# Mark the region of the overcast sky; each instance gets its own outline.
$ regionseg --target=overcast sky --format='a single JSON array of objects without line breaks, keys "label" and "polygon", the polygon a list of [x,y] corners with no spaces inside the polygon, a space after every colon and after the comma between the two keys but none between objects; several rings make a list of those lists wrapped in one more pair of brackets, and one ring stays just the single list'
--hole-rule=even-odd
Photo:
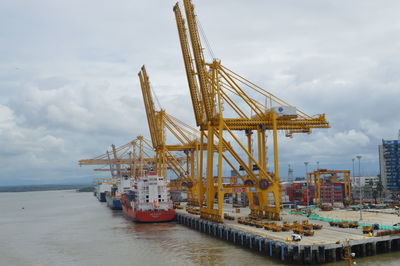
[{"label": "overcast sky", "polygon": [[[153,87],[163,107],[171,114],[194,126],[194,121],[172,7],[176,1],[162,0],[155,1],[43,0],[0,0],[0,185],[37,183],[80,182],[102,175],[92,171],[90,167],[79,167],[77,161],[82,158],[90,158],[104,152],[111,143],[119,145],[129,142],[138,135],[149,135],[137,74],[142,64],[146,64]],[[399,1],[353,0],[311,1],[271,1],[196,0],[196,11],[215,55],[223,64],[310,115],[325,113],[333,128],[316,130],[310,135],[296,135],[292,140],[280,135],[281,176],[287,176],[287,164],[293,164],[295,177],[304,175],[304,161],[310,161],[309,169],[315,168],[318,160],[321,168],[352,169],[352,157],[362,154],[361,166],[363,174],[376,175],[379,170],[378,147],[382,139],[396,139],[399,131],[400,75],[400,34]]]}]

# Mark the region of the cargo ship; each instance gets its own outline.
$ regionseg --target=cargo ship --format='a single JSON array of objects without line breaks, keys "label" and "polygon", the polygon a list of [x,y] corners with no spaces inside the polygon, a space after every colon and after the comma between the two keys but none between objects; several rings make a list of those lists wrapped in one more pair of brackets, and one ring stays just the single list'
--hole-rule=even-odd
[{"label": "cargo ship", "polygon": [[106,193],[107,191],[111,191],[111,185],[107,183],[97,183],[96,187],[95,188],[95,195],[100,202],[106,202]]},{"label": "cargo ship", "polygon": [[128,192],[123,194],[121,198],[121,203],[124,214],[129,218],[137,222],[165,222],[173,220],[175,217],[175,212],[168,188],[167,187],[167,182],[164,178],[157,175],[154,171],[150,171],[149,173],[133,181],[132,188]]},{"label": "cargo ship", "polygon": [[109,207],[114,210],[122,210],[121,199],[121,195],[125,193],[130,190],[131,184],[131,180],[127,177],[129,176],[125,176],[125,177],[120,179],[116,181],[116,184],[111,187],[111,191],[107,191],[105,195],[108,207]]},{"label": "cargo ship", "polygon": [[120,202],[121,195],[118,191],[118,187],[115,185],[114,184],[111,188],[111,191],[107,191],[105,195],[105,196],[108,208],[109,207],[113,210],[122,210],[121,201]]}]

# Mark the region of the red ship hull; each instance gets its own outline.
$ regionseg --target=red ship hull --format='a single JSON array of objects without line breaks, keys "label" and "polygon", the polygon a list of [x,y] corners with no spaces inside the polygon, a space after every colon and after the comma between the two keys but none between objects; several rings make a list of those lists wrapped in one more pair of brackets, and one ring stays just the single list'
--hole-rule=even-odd
[{"label": "red ship hull", "polygon": [[124,214],[129,218],[130,218],[135,221],[140,222],[165,222],[172,221],[175,217],[175,211],[174,209],[164,210],[156,210],[143,211],[135,210],[130,206],[129,201],[124,196],[121,200],[122,209]]}]

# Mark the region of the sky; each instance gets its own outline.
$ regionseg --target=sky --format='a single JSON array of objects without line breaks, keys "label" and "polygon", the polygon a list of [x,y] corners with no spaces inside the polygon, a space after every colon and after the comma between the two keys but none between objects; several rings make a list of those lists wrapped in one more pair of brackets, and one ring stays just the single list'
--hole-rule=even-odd
[{"label": "sky", "polygon": [[[90,182],[93,178],[107,175],[92,171],[92,167],[78,167],[78,159],[91,158],[106,151],[111,144],[122,145],[141,135],[149,136],[143,102],[137,74],[145,63],[154,90],[163,108],[169,113],[193,126],[194,119],[172,7],[176,1],[162,0],[146,1],[66,0],[0,0],[0,185]],[[325,113],[332,128],[315,130],[309,135],[297,135],[290,140],[279,134],[280,170],[281,176],[286,178],[289,164],[294,168],[294,176],[303,176],[305,171],[304,162],[309,162],[308,169],[315,169],[317,160],[321,168],[352,170],[352,158],[361,154],[361,174],[376,175],[379,171],[378,146],[383,139],[397,139],[399,130],[400,76],[400,20],[398,16],[400,1],[346,0],[326,0],[283,1],[193,0],[199,20],[215,55],[226,66],[310,115]]]}]

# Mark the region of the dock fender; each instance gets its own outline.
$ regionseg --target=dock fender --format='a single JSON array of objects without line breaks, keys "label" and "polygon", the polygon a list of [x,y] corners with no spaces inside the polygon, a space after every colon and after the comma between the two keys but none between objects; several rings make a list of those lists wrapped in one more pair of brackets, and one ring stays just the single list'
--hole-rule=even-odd
[{"label": "dock fender", "polygon": [[269,239],[265,238],[264,239],[264,244],[263,242],[264,247],[264,251],[266,255],[268,255],[269,241]]},{"label": "dock fender", "polygon": [[251,244],[249,243],[250,241],[250,235],[246,233],[245,236],[245,242],[244,246],[249,246],[247,247],[251,248]]},{"label": "dock fender", "polygon": [[231,229],[228,227],[226,227],[224,231],[225,233],[225,239],[229,241],[229,237],[231,232]]},{"label": "dock fender", "polygon": [[298,246],[292,246],[293,259],[295,263],[299,262],[300,255],[299,252],[300,250]]},{"label": "dock fender", "polygon": [[231,235],[232,235],[231,239],[234,241],[232,242],[236,244],[237,234],[237,230],[231,230]]},{"label": "dock fender", "polygon": [[262,248],[261,243],[261,237],[257,236],[256,235],[254,239],[255,243],[256,247],[257,247],[259,252],[261,252]]},{"label": "dock fender", "polygon": [[324,263],[325,261],[325,247],[323,246],[318,246],[318,254],[317,261],[318,259],[317,263]]},{"label": "dock fender", "polygon": [[261,250],[263,252],[265,252],[266,244],[266,238],[262,237],[260,237],[260,238],[259,242],[260,240]]},{"label": "dock fender", "polygon": [[269,240],[269,256],[272,257],[273,253],[273,246],[274,244],[272,240]]},{"label": "dock fender", "polygon": [[285,261],[285,257],[286,251],[285,253],[286,245],[282,243],[280,244],[281,250],[281,261]]},{"label": "dock fender", "polygon": [[223,226],[219,225],[218,225],[218,231],[219,235],[218,233],[219,238],[223,238]]},{"label": "dock fender", "polygon": [[305,246],[304,249],[304,261],[306,264],[310,264],[312,261],[312,250],[311,246]]}]

